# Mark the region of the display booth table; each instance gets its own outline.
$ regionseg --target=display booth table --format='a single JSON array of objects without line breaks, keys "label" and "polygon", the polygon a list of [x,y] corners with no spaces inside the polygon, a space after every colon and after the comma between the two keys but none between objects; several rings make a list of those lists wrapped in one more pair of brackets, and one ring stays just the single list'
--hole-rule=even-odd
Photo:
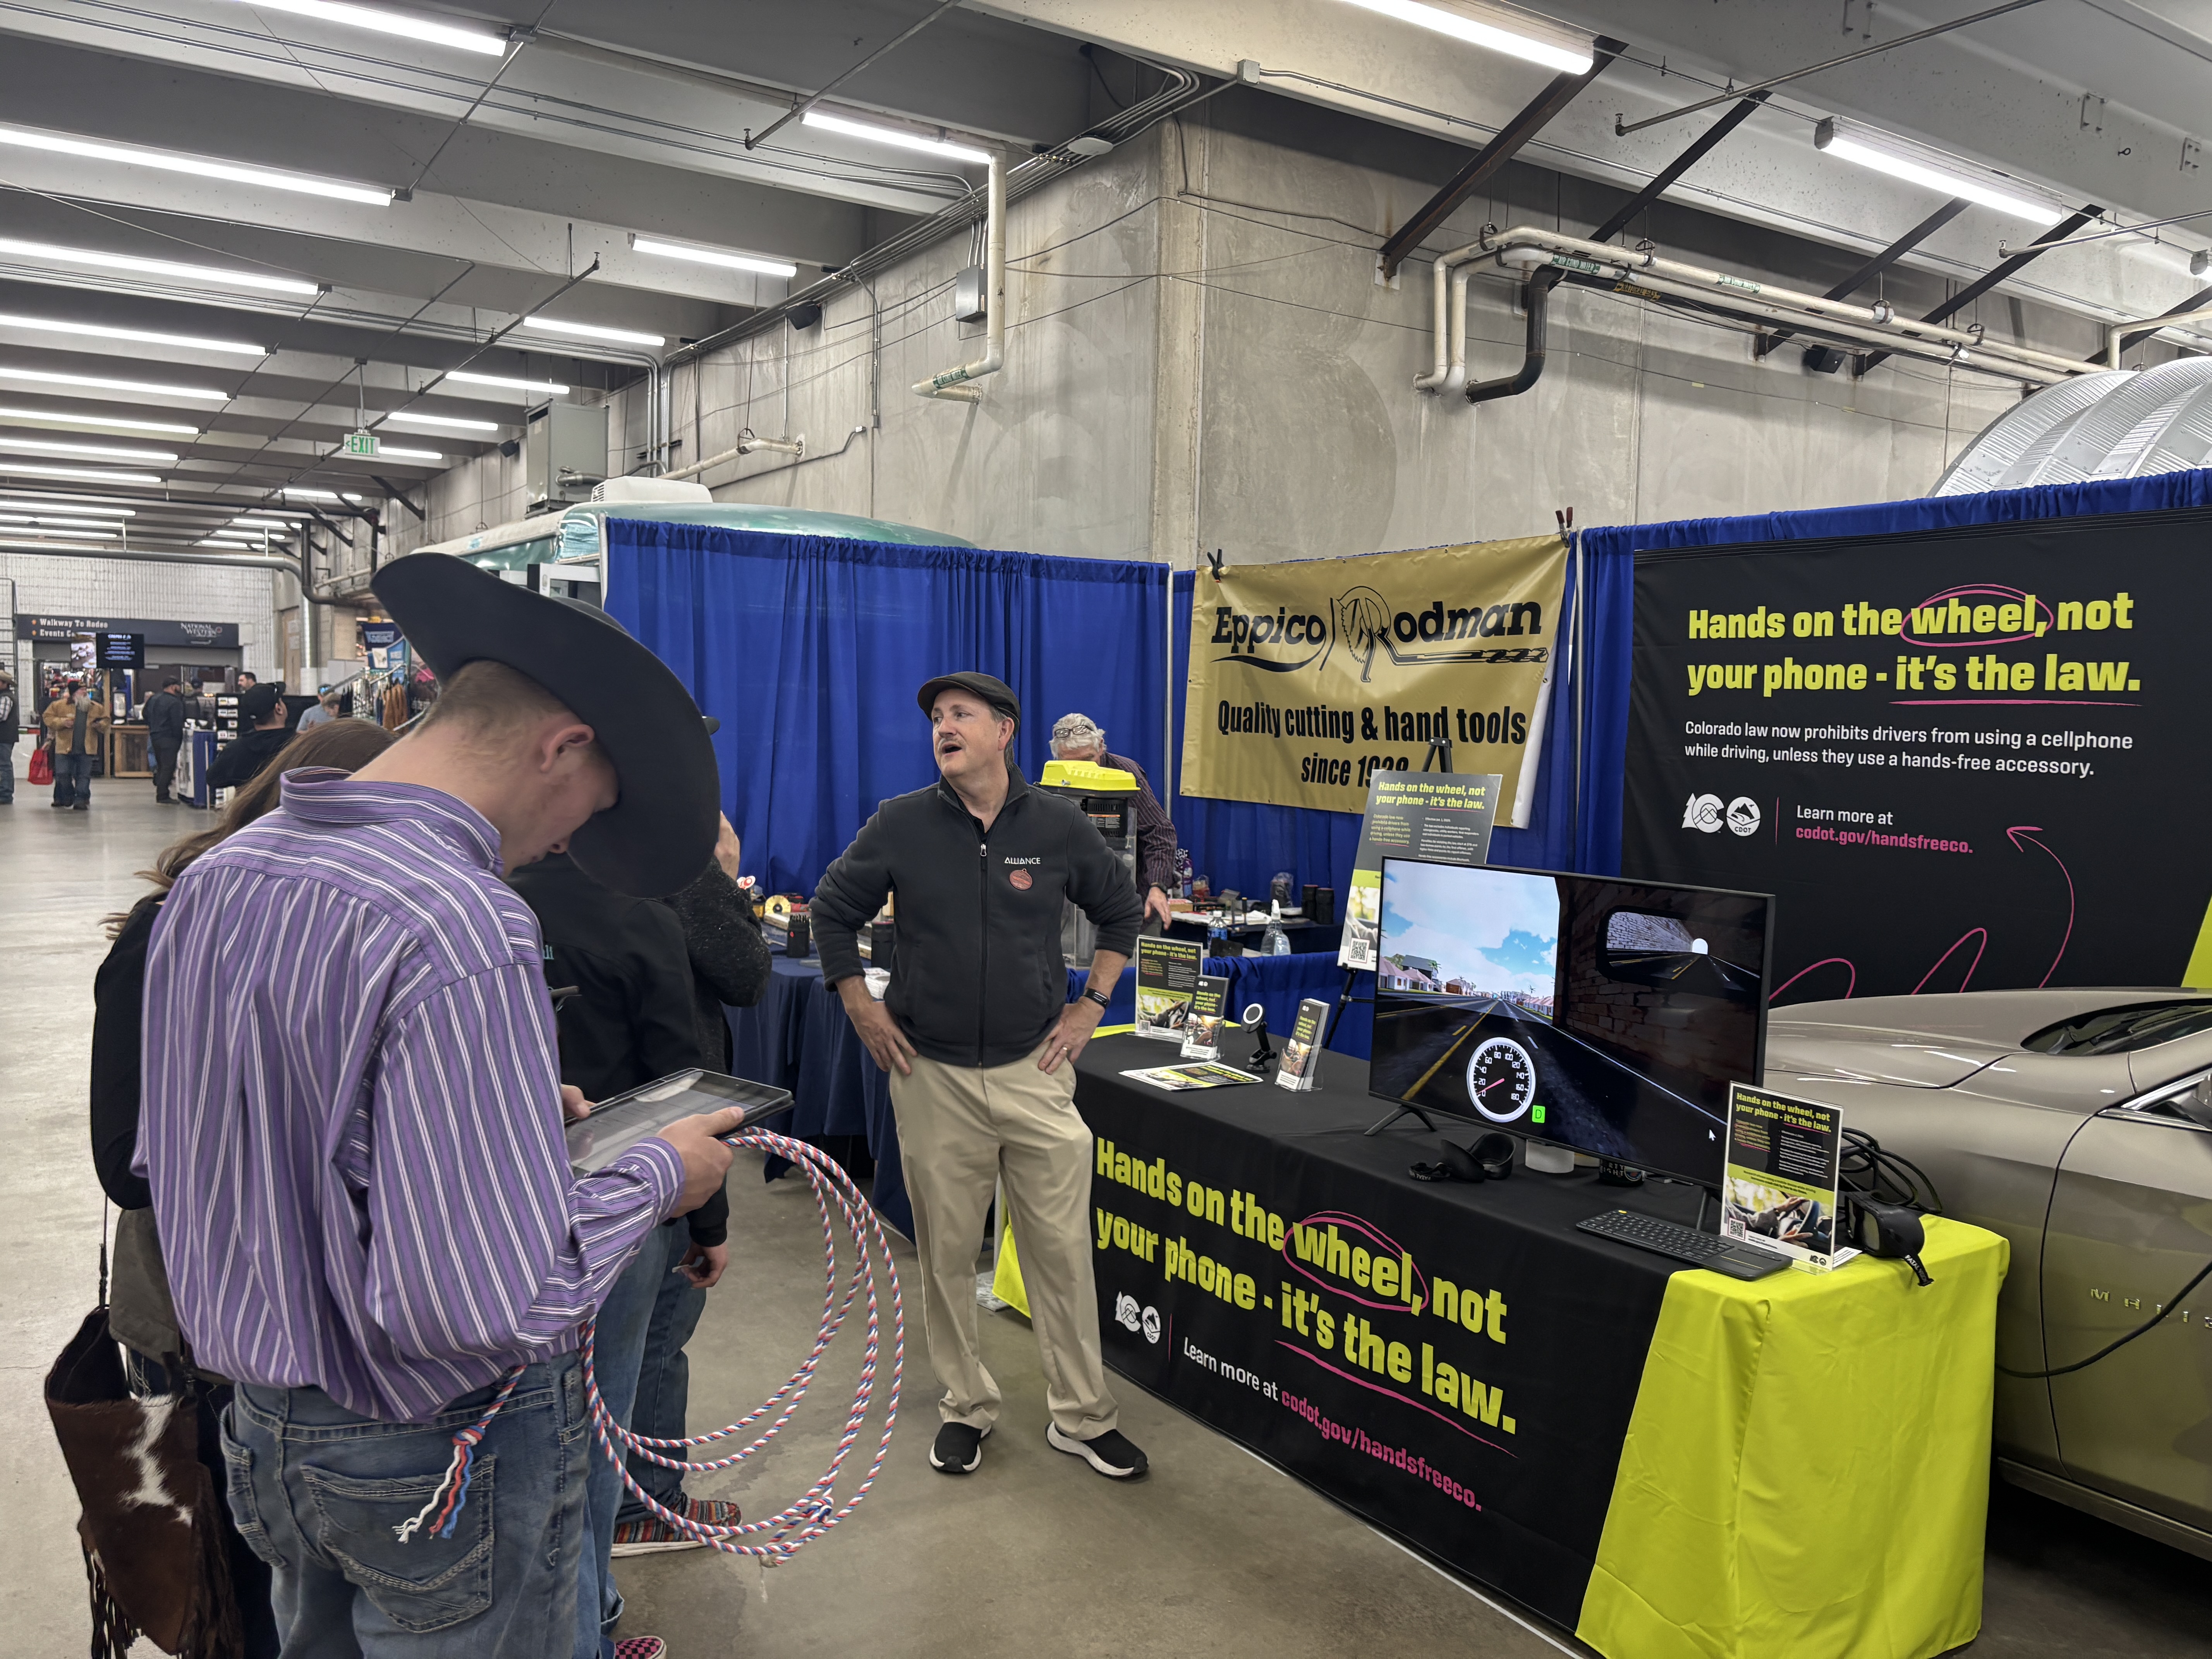
[{"label": "display booth table", "polygon": [[1686,1224],[1698,1206],[1686,1186],[1601,1187],[1591,1174],[1468,1185],[1415,1183],[1406,1172],[1436,1141],[1412,1119],[1373,1139],[1364,1062],[1329,1054],[1312,1094],[1263,1086],[1168,1093],[1118,1074],[1171,1060],[1167,1044],[1121,1036],[1094,1042],[1079,1060],[1077,1104],[1097,1137],[1092,1220],[1105,1353],[1114,1367],[1436,1558],[1537,1609],[1613,1659],[1790,1654],[1799,1659],[1922,1659],[1971,1640],[1979,1627],[1996,1297],[2008,1258],[2002,1238],[1964,1224],[1929,1220],[1925,1289],[1902,1262],[1860,1258],[1825,1279],[1790,1273],[1744,1284],[1577,1231],[1574,1223],[1617,1205]]}]

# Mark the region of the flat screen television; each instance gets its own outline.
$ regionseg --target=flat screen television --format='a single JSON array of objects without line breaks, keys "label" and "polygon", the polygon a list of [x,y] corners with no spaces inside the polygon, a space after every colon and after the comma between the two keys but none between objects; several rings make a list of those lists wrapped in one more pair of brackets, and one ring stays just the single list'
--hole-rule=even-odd
[{"label": "flat screen television", "polygon": [[1725,1159],[1729,1084],[1762,1078],[1772,905],[1771,896],[1712,889],[1487,866],[1465,867],[1393,858],[1383,860],[1370,1090],[1377,1097],[1527,1134],[1641,1168],[1716,1185]]}]

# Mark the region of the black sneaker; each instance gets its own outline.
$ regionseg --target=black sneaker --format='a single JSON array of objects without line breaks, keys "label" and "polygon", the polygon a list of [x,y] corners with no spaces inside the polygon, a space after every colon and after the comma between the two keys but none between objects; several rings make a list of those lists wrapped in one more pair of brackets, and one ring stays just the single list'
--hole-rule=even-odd
[{"label": "black sneaker", "polygon": [[1048,1443],[1056,1449],[1084,1458],[1097,1473],[1115,1479],[1136,1479],[1145,1477],[1149,1468],[1146,1455],[1117,1431],[1110,1431],[1087,1441],[1061,1433],[1055,1424],[1048,1427]]},{"label": "black sneaker", "polygon": [[988,1426],[980,1430],[967,1425],[950,1422],[943,1424],[929,1453],[931,1466],[946,1474],[963,1475],[973,1472],[981,1463],[981,1442],[992,1431]]}]

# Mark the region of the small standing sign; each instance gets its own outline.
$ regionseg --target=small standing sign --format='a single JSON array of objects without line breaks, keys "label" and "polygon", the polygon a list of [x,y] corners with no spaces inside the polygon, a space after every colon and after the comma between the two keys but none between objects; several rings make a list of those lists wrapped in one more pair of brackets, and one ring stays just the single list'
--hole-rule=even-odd
[{"label": "small standing sign", "polygon": [[1839,1243],[1841,1113],[1834,1108],[1738,1083],[1731,1085],[1721,1233],[1788,1255],[1800,1270],[1825,1274],[1858,1252]]}]

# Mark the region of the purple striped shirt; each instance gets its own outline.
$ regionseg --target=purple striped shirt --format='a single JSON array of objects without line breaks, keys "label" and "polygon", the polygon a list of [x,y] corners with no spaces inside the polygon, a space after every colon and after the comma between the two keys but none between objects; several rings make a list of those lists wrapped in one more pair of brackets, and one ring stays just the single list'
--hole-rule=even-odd
[{"label": "purple striped shirt", "polygon": [[568,1350],[638,1241],[677,1201],[684,1171],[672,1146],[650,1139],[592,1176],[572,1180],[565,1156],[556,1039],[534,915],[502,879],[497,830],[459,799],[423,787],[366,782],[318,769],[285,776],[282,806],[190,866],[164,905],[149,950],[143,1019],[142,1124],[136,1168],[149,1178],[179,1323],[203,1367],[257,1385],[319,1387],[348,1409],[383,1420],[416,1420],[516,1365]]}]

